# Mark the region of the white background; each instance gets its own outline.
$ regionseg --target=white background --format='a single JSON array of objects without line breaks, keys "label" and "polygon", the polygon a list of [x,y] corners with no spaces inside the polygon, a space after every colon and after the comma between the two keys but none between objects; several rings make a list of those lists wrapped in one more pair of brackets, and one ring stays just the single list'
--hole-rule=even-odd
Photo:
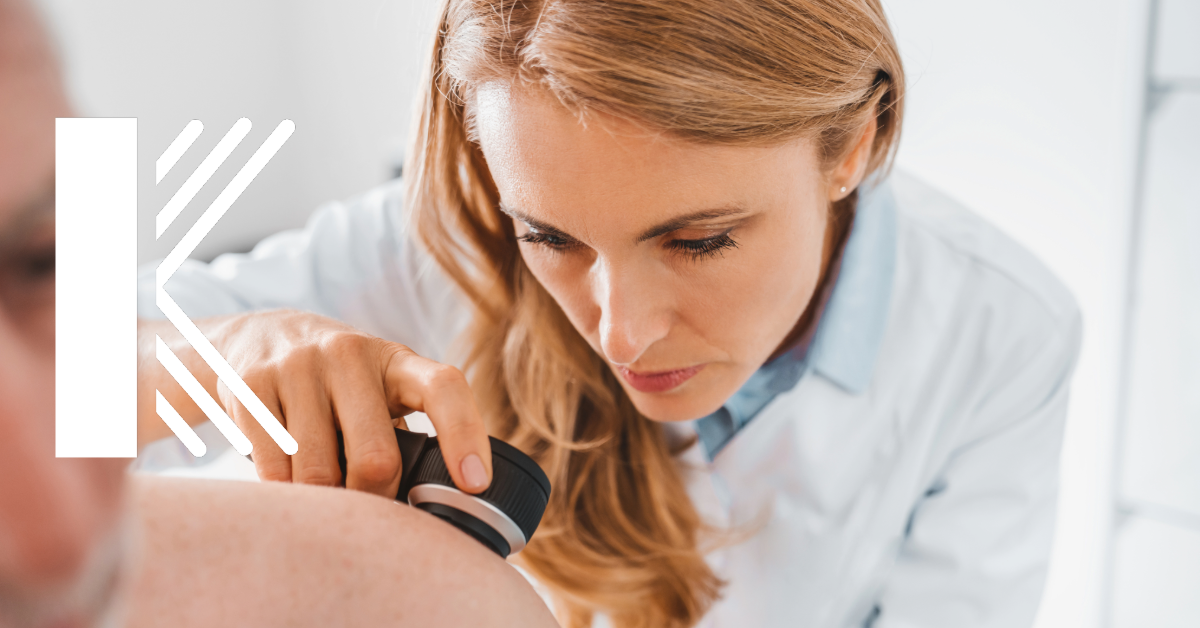
[{"label": "white background", "polygon": [[[1200,502],[1200,469],[1175,465],[1156,469],[1132,463],[1171,446],[1181,460],[1200,460],[1200,402],[1182,391],[1199,376],[1200,333],[1192,326],[1190,345],[1178,342],[1190,323],[1176,311],[1153,325],[1155,309],[1129,309],[1141,292],[1129,290],[1131,268],[1168,268],[1142,296],[1184,294],[1197,314],[1200,265],[1188,246],[1140,242],[1139,251],[1176,251],[1133,265],[1136,177],[1150,0],[1015,0],[984,2],[957,0],[885,0],[909,74],[909,101],[899,163],[977,210],[1039,255],[1069,285],[1085,313],[1085,339],[1074,388],[1063,458],[1059,531],[1039,628],[1098,628],[1115,619],[1118,626],[1200,625],[1200,610],[1187,594],[1200,590],[1200,569],[1180,567],[1179,554],[1200,554],[1200,533],[1137,518],[1120,529],[1111,526],[1117,484],[1154,487],[1168,478],[1171,488]],[[224,168],[157,244],[152,218],[178,184],[238,117],[249,117],[256,126],[230,163],[241,163],[282,117],[296,121],[297,133],[198,249],[199,258],[245,248],[270,231],[300,225],[320,202],[355,194],[384,179],[405,144],[412,96],[431,31],[432,2],[418,0],[157,2],[149,0],[43,0],[61,39],[71,88],[82,115],[138,116],[141,154],[157,156],[191,118],[203,119],[207,130],[157,191],[150,159],[144,159],[139,186],[139,261],[163,256],[235,171]],[[1160,33],[1158,74],[1200,78],[1200,0],[1162,0],[1165,30]],[[1183,172],[1148,191],[1146,237],[1183,239],[1173,224],[1200,212],[1179,181]],[[1194,96],[1164,104],[1173,117],[1150,126],[1156,137],[1199,137],[1200,106]],[[1127,400],[1122,391],[1131,379],[1186,432],[1184,440],[1160,429],[1140,429],[1138,393]],[[1198,164],[1194,142],[1150,142],[1151,163]],[[1124,371],[1123,335],[1129,311],[1143,313],[1131,325],[1139,366]],[[1116,446],[1118,431],[1141,443],[1133,453]],[[1110,578],[1111,548],[1118,548],[1118,577]],[[1122,406],[1131,422],[1119,430]],[[1167,298],[1159,308],[1179,307]]]}]

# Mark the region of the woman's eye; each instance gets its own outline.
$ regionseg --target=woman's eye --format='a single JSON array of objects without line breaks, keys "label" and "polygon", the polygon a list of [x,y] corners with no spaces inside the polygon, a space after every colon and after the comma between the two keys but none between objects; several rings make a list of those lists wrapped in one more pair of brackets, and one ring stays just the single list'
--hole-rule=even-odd
[{"label": "woman's eye", "polygon": [[572,247],[572,242],[565,238],[553,234],[549,234],[531,230],[517,239],[523,242],[546,246],[552,249],[559,250],[564,250]]},{"label": "woman's eye", "polygon": [[668,243],[668,247],[685,253],[698,260],[714,256],[728,249],[738,247],[736,242],[727,232],[710,238],[691,240],[674,240]]}]

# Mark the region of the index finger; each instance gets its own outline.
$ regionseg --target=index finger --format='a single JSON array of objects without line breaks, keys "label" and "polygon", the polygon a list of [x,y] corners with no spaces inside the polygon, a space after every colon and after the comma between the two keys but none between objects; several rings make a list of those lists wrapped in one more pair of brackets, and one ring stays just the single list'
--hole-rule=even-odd
[{"label": "index finger", "polygon": [[455,484],[461,489],[470,493],[477,493],[486,489],[491,482],[492,472],[492,457],[486,429],[465,377],[458,369],[422,357],[408,350],[402,350],[393,355],[387,366],[385,380],[390,407],[403,407],[424,412],[429,418],[437,432],[439,445],[448,470]]}]

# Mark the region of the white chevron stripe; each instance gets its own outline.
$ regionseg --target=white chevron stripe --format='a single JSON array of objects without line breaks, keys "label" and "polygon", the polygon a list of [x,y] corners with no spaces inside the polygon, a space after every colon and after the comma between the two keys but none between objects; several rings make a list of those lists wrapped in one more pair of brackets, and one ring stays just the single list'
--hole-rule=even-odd
[{"label": "white chevron stripe", "polygon": [[156,411],[160,417],[183,443],[194,457],[202,457],[207,453],[206,445],[179,414],[156,388]]},{"label": "white chevron stripe", "polygon": [[239,429],[217,402],[209,394],[165,343],[156,334],[156,356],[159,361],[225,437],[240,455],[249,455],[252,450],[252,444]]},{"label": "white chevron stripe", "polygon": [[156,239],[160,237],[239,144],[253,127],[251,123],[246,117],[237,121],[160,211],[156,217]]},{"label": "white chevron stripe", "polygon": [[284,120],[275,129],[161,263],[156,272],[156,302],[159,308],[284,452],[290,455],[297,451],[298,445],[292,437],[174,301],[165,290],[165,284],[219,220],[293,133],[296,127],[291,120]]},{"label": "white chevron stripe", "polygon": [[163,288],[159,287],[156,291],[156,302],[160,309],[230,390],[285,453],[292,455],[299,449],[296,442],[250,388],[244,382]]},{"label": "white chevron stripe", "polygon": [[198,120],[191,120],[162,154],[156,162],[156,185],[160,183],[163,178],[186,152],[203,131],[203,124]]}]

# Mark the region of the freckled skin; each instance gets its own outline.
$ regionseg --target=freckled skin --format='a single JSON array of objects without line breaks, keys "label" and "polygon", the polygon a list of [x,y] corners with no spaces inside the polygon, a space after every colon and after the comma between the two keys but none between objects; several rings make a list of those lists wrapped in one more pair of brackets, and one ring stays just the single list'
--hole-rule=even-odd
[{"label": "freckled skin", "polygon": [[[585,124],[545,92],[494,81],[480,86],[472,103],[481,146],[505,209],[512,213],[518,238],[528,238],[532,228],[522,218],[569,235],[569,245],[557,249],[544,241],[520,243],[523,260],[594,350],[605,358],[640,411],[653,420],[676,421],[698,418],[719,408],[777,348],[799,320],[819,283],[830,202],[845,196],[840,187],[852,188],[862,179],[866,151],[857,151],[830,174],[819,169],[813,144],[803,138],[770,147],[705,145],[681,141],[626,120],[593,113]],[[620,366],[641,374],[682,369],[703,364],[696,376],[665,392],[640,392],[622,377]],[[664,221],[703,210],[737,208],[737,215],[703,220],[639,243],[638,236]],[[713,240],[726,233],[735,244],[697,257],[676,242]]]},{"label": "freckled skin", "polygon": [[131,593],[135,602],[125,624],[131,628],[171,626],[243,626],[291,628],[301,626],[468,626],[482,628],[557,626],[548,609],[522,575],[481,544],[429,514],[364,492],[296,484],[231,482],[138,477],[132,484],[132,499],[145,540],[142,550],[144,565]]}]

